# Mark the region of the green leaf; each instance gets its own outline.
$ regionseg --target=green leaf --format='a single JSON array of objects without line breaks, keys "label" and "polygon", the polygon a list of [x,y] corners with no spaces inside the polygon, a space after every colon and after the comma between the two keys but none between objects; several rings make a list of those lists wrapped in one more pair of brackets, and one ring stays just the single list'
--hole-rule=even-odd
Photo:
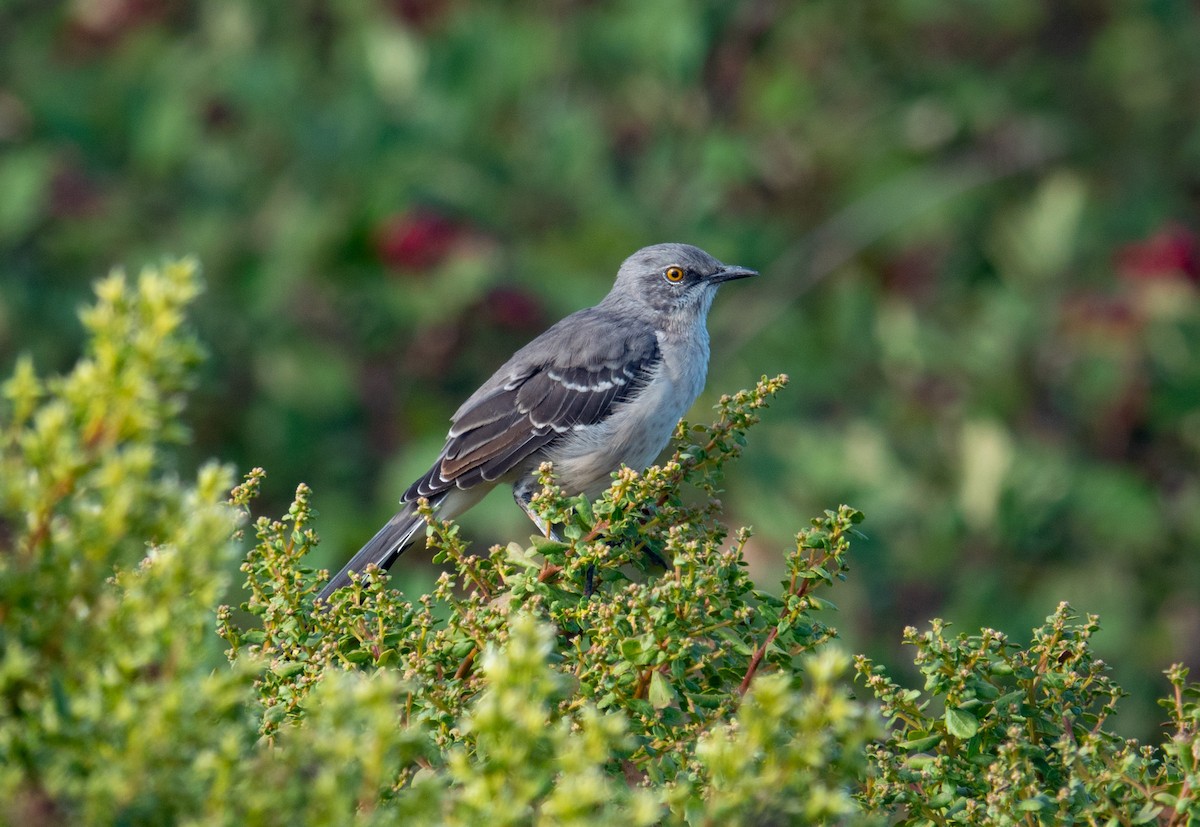
[{"label": "green leaf", "polygon": [[628,661],[635,662],[642,653],[642,645],[640,639],[636,638],[628,638],[620,642],[619,646],[622,656]]},{"label": "green leaf", "polygon": [[549,554],[562,553],[570,548],[570,544],[540,535],[533,535],[531,539],[534,547],[542,554]]},{"label": "green leaf", "polygon": [[1026,691],[1022,689],[1007,693],[995,699],[993,706],[998,709],[1004,707],[1017,703],[1023,700],[1026,695]]},{"label": "green leaf", "polygon": [[675,700],[675,694],[670,684],[659,670],[654,670],[651,676],[649,688],[649,699],[652,706],[657,709],[661,709],[670,705]]},{"label": "green leaf", "polygon": [[911,752],[924,752],[929,750],[942,741],[943,737],[940,733],[925,737],[899,742],[895,744],[896,748]]},{"label": "green leaf", "polygon": [[947,709],[944,718],[947,730],[952,735],[961,740],[965,740],[974,736],[978,730],[979,724],[975,716],[968,712],[961,709]]},{"label": "green leaf", "polygon": [[1052,806],[1052,802],[1046,795],[1040,795],[1035,797],[1023,800],[1017,806],[1018,810],[1025,812],[1037,812],[1047,809]]},{"label": "green leaf", "polygon": [[576,519],[581,528],[591,529],[595,522],[591,501],[586,497],[581,497],[576,508]]},{"label": "green leaf", "polygon": [[1132,824],[1146,824],[1156,820],[1157,816],[1163,811],[1163,807],[1150,802],[1144,804],[1133,818]]},{"label": "green leaf", "polygon": [[291,661],[282,661],[272,666],[271,671],[275,674],[282,678],[290,678],[304,670],[305,664],[301,662]]},{"label": "green leaf", "polygon": [[654,715],[654,708],[647,700],[637,699],[631,699],[626,703],[631,712],[641,715],[651,717]]},{"label": "green leaf", "polygon": [[[506,556],[509,561],[515,564],[519,565],[528,570],[539,570],[543,564],[535,558],[529,549],[521,546],[517,543],[511,541],[506,548]],[[536,536],[533,543],[536,545]]]}]

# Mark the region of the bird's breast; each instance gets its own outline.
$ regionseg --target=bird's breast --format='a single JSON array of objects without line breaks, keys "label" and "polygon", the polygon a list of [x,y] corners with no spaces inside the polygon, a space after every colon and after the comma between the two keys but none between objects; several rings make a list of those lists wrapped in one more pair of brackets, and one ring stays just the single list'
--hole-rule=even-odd
[{"label": "bird's breast", "polygon": [[677,423],[695,401],[705,384],[708,360],[708,339],[706,333],[689,342],[678,342],[660,337],[660,348],[663,356],[637,394],[616,406],[610,416],[598,424],[574,431],[551,451],[550,459],[555,465],[559,481],[566,490],[597,496],[609,485],[611,473],[624,464],[641,471],[653,462],[669,441]]}]

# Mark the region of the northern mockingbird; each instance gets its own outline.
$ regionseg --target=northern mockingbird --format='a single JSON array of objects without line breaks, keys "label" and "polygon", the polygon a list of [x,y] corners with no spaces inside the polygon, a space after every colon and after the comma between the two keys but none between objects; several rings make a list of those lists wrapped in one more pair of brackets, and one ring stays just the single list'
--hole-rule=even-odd
[{"label": "northern mockingbird", "polygon": [[669,242],[641,249],[623,261],[611,291],[599,304],[566,317],[518,351],[455,412],[445,446],[431,468],[402,495],[400,509],[320,592],[321,599],[350,582],[349,574],[373,564],[388,569],[425,524],[415,505],[425,496],[441,519],[452,519],[472,507],[499,483],[512,483],[515,502],[541,527],[528,504],[538,489],[535,472],[542,463],[550,460],[562,489],[595,499],[609,486],[611,474],[623,464],[641,471],[651,464],[667,444],[675,426],[704,387],[709,357],[708,312],[720,283],[756,275],[752,269],[726,265],[694,246]]}]

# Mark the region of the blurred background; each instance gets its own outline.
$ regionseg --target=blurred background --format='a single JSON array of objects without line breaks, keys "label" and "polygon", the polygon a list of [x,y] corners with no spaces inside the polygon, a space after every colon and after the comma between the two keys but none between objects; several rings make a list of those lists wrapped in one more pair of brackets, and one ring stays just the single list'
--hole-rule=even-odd
[{"label": "blurred background", "polygon": [[[848,501],[868,514],[849,582],[834,592],[844,639],[903,671],[900,629],[942,615],[963,632],[988,624],[1020,639],[1062,599],[1103,619],[1097,646],[1131,694],[1115,723],[1124,734],[1152,737],[1167,664],[1200,661],[1200,9],[1186,0],[687,2],[570,2],[159,0],[0,1],[0,370],[28,351],[42,372],[69,368],[82,344],[76,312],[100,274],[193,253],[207,273],[195,323],[210,352],[187,416],[193,439],[177,456],[181,472],[209,457],[269,470],[264,511],[277,514],[301,480],[315,487],[324,565],[336,567],[390,515],[398,495],[438,452],[452,411],[506,356],[560,316],[600,299],[625,255],[646,244],[678,239],[764,274],[724,289],[712,314],[714,357],[707,392],[690,417],[707,422],[715,398],[781,371],[793,379],[727,477],[729,523],[754,525],[753,573],[769,587],[793,533],[818,511]],[[506,494],[496,493],[465,521],[479,549],[531,533]],[[426,559],[413,552],[396,571],[401,586],[416,591],[433,582]]]}]

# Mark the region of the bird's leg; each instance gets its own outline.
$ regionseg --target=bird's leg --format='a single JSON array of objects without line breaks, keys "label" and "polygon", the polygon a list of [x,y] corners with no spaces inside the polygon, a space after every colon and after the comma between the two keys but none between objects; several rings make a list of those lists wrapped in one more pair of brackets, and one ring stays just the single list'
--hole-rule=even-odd
[{"label": "bird's leg", "polygon": [[559,535],[554,526],[542,519],[531,507],[531,502],[537,487],[531,482],[527,484],[523,482],[514,486],[513,491],[514,500],[545,537],[561,542],[565,542]]},{"label": "bird's leg", "polygon": [[[534,495],[535,486],[531,483],[520,482],[514,486],[513,491],[514,500],[544,535],[559,542],[566,542],[559,534],[554,527],[535,513],[531,507],[531,501]],[[589,598],[594,591],[595,565],[589,565],[586,570],[584,596]]]},{"label": "bird's leg", "polygon": [[665,570],[670,568],[663,557],[655,551],[647,547],[643,549],[643,553],[653,562],[657,564]]},{"label": "bird's leg", "polygon": [[[665,570],[670,568],[663,557],[659,553],[652,549],[647,544],[643,544],[641,551],[651,562],[655,563]],[[653,511],[649,508],[642,510],[642,515],[644,522],[649,522],[653,517]]]}]

